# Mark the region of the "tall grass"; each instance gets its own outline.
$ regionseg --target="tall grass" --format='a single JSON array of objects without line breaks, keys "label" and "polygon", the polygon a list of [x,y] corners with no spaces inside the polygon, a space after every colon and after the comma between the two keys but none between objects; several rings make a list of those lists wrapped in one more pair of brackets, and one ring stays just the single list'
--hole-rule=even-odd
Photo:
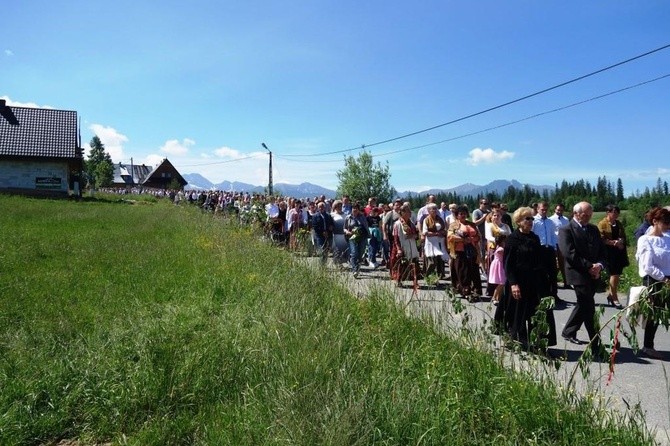
[{"label": "tall grass", "polygon": [[590,401],[562,395],[552,386],[505,369],[489,354],[467,347],[461,340],[448,337],[416,319],[407,318],[390,296],[378,291],[360,301],[320,272],[305,267],[283,252],[269,247],[250,231],[193,210],[159,202],[128,203],[117,201],[69,202],[0,197],[0,444],[53,444],[63,439],[77,439],[81,443],[164,444],[390,444],[651,444],[639,425],[626,424],[596,409]]}]

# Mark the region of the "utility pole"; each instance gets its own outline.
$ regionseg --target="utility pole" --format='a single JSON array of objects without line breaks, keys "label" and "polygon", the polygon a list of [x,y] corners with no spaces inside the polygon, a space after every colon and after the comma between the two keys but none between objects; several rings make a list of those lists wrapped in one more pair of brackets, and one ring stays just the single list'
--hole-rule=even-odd
[{"label": "utility pole", "polygon": [[269,155],[269,174],[268,189],[268,193],[271,197],[273,194],[273,186],[272,165],[272,152],[270,151],[265,143],[262,143],[262,147],[266,149],[268,151]]}]

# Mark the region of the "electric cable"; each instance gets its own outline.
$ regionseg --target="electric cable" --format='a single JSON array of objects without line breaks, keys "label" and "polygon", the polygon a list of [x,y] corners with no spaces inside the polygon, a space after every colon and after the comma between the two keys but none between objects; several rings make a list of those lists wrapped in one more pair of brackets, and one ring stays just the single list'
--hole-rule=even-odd
[{"label": "electric cable", "polygon": [[219,161],[206,163],[183,165],[180,164],[181,167],[194,167],[205,166],[230,163],[237,162],[253,158],[257,158],[261,156],[266,156],[266,154],[259,154],[255,155],[252,155],[244,157],[228,160]]},{"label": "electric cable", "polygon": [[522,101],[548,92],[576,82],[593,76],[663,50],[670,48],[669,44],[663,46],[597,70],[561,83],[524,96],[459,118],[427,128],[402,135],[371,143],[352,148],[328,152],[309,154],[282,154],[286,157],[311,157],[344,153],[384,144],[413,136],[430,131],[484,114]]},{"label": "electric cable", "polygon": [[[568,109],[623,92],[632,89],[670,77],[670,73],[652,79],[595,96],[590,98],[553,109],[531,115],[512,121],[450,138],[407,148],[389,151],[375,154],[371,153],[372,158],[416,150],[461,139],[479,134],[488,132],[536,118]],[[322,163],[341,162],[341,159],[335,160],[298,160],[280,155],[274,155],[278,158],[293,162],[308,163]]]}]

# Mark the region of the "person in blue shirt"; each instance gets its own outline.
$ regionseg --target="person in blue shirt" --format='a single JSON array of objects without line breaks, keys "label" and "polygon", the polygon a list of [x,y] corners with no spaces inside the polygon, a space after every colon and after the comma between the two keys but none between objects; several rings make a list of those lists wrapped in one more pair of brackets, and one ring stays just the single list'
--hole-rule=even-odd
[{"label": "person in blue shirt", "polygon": [[545,290],[541,290],[543,297],[548,296],[553,296],[557,305],[565,303],[558,297],[557,290],[557,277],[556,248],[558,244],[557,232],[555,224],[547,215],[549,207],[547,201],[538,202],[537,211],[533,221],[532,232],[539,237],[541,248],[541,256],[540,260],[548,277],[546,283],[548,288]]}]

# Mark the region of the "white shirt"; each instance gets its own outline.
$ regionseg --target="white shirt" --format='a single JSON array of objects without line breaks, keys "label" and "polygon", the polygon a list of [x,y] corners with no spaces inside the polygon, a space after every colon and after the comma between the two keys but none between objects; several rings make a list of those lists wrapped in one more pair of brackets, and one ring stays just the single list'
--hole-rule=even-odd
[{"label": "white shirt", "polygon": [[[495,223],[486,222],[485,229],[485,236],[486,240],[490,242],[495,243],[495,237],[493,233],[493,224]],[[502,222],[498,226],[499,233],[509,236],[512,232],[508,225]]]},{"label": "white shirt", "polygon": [[569,223],[569,219],[566,217],[562,215],[560,216],[556,214],[553,214],[549,219],[553,222],[556,228],[555,231],[556,236],[558,236],[559,229],[560,227]]},{"label": "white shirt", "polygon": [[643,235],[638,240],[636,255],[636,259],[638,262],[639,276],[644,277],[648,275],[654,279],[660,281],[664,280],[665,276],[670,276],[670,237],[663,235],[664,236]]},{"label": "white shirt", "polygon": [[447,217],[446,224],[447,228],[456,221],[457,221],[457,218],[455,214],[453,213],[452,213]]},{"label": "white shirt", "polygon": [[[445,254],[445,236],[427,236],[428,230],[427,219],[424,219],[422,227],[422,233],[425,237],[424,250],[424,254],[429,257],[442,256]],[[444,229],[441,222],[435,222],[435,229],[438,231]]]},{"label": "white shirt", "polygon": [[555,249],[558,243],[557,231],[553,221],[548,218],[542,218],[537,214],[534,219],[533,224],[532,231],[540,238],[540,242],[542,246],[549,246]]},{"label": "white shirt", "polygon": [[438,213],[443,220],[443,221],[447,222],[449,217],[450,215],[451,217],[451,212],[447,209],[440,209],[442,208],[438,209]]},{"label": "white shirt", "polygon": [[279,208],[277,204],[275,203],[268,203],[266,206],[266,212],[269,218],[274,218],[278,217],[279,213]]},{"label": "white shirt", "polygon": [[[649,226],[645,232],[645,235],[650,235],[653,231],[653,225],[651,226]],[[670,230],[668,230],[663,233],[665,237],[670,237]]]}]

